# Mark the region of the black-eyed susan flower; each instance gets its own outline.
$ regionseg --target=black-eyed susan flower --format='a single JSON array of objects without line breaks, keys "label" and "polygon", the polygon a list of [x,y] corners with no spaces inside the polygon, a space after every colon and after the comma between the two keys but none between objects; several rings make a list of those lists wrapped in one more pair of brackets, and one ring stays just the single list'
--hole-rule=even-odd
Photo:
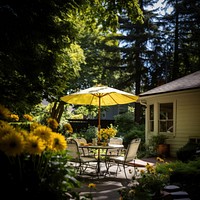
[{"label": "black-eyed susan flower", "polygon": [[52,129],[55,130],[57,129],[59,125],[56,119],[50,118],[48,118],[47,121],[48,126]]},{"label": "black-eyed susan flower", "polygon": [[15,130],[13,126],[12,126],[8,123],[0,120],[0,138],[4,137],[6,135],[11,133],[15,133]]},{"label": "black-eyed susan flower", "polygon": [[29,135],[26,139],[25,148],[25,152],[30,154],[33,155],[41,155],[41,153],[45,150],[46,146],[44,141],[42,139],[35,135],[31,134],[29,134]]},{"label": "black-eyed susan flower", "polygon": [[158,157],[155,159],[159,162],[164,162],[164,159],[163,159],[159,157]]},{"label": "black-eyed susan flower", "polygon": [[9,156],[16,156],[21,154],[22,152],[23,154],[24,148],[24,139],[22,135],[16,132],[8,134],[3,137],[2,137],[1,141],[1,145],[0,146],[4,153]]},{"label": "black-eyed susan flower", "polygon": [[25,118],[26,120],[31,122],[33,119],[33,117],[32,116],[28,114],[24,114],[23,116],[24,120]]},{"label": "black-eyed susan flower", "polygon": [[88,186],[88,188],[96,188],[96,184],[92,183],[89,183]]},{"label": "black-eyed susan flower", "polygon": [[28,137],[29,133],[27,130],[21,129],[23,130],[19,130],[19,132],[24,138],[25,139]]},{"label": "black-eyed susan flower", "polygon": [[142,169],[141,171],[140,169],[140,173],[143,174],[146,172]]},{"label": "black-eyed susan flower", "polygon": [[42,125],[41,124],[37,122],[34,122],[30,124],[30,130],[32,131],[38,127]]},{"label": "black-eyed susan flower", "polygon": [[48,143],[50,142],[52,132],[51,128],[48,127],[43,125],[41,125],[39,126],[33,130],[33,134],[37,136],[42,139]]},{"label": "black-eyed susan flower", "polygon": [[111,125],[112,126],[108,128],[104,128],[100,129],[99,133],[98,131],[98,136],[99,140],[103,140],[101,139],[106,140],[107,140],[115,136],[117,132],[117,129],[115,128]]},{"label": "black-eyed susan flower", "polygon": [[64,130],[71,134],[73,133],[73,129],[70,123],[67,123],[63,125]]},{"label": "black-eyed susan flower", "polygon": [[0,104],[0,119],[6,120],[10,118],[10,114],[11,114],[10,110],[8,109],[4,106]]},{"label": "black-eyed susan flower", "polygon": [[61,134],[53,132],[52,131],[51,137],[52,143],[51,148],[52,146],[52,150],[57,151],[65,150],[67,147],[67,143],[65,137]]},{"label": "black-eyed susan flower", "polygon": [[16,114],[12,114],[11,113],[10,118],[15,121],[19,121],[19,116]]}]

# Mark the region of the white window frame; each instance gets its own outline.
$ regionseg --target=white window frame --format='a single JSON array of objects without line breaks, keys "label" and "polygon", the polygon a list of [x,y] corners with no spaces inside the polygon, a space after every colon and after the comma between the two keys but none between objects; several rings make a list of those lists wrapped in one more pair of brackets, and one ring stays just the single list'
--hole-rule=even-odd
[{"label": "white window frame", "polygon": [[[164,102],[158,102],[158,106],[157,104],[158,108],[157,123],[158,133],[160,133],[168,135],[168,136],[173,135],[174,137],[176,130],[176,102],[174,101],[166,101]],[[161,132],[160,129],[160,120],[161,122],[160,117],[160,105],[162,104],[166,104],[168,103],[172,103],[173,105],[173,116],[172,123],[173,131],[165,131]],[[163,120],[161,121],[165,121],[168,122],[172,120],[169,120],[165,119],[167,120]]]},{"label": "white window frame", "polygon": [[[149,107],[149,130],[150,132],[154,132],[155,128],[155,105],[154,104],[150,104]],[[153,106],[153,119],[151,119],[151,106]],[[153,124],[153,126],[151,126],[151,124],[152,122]],[[152,127],[153,130],[151,130],[151,128]]]}]

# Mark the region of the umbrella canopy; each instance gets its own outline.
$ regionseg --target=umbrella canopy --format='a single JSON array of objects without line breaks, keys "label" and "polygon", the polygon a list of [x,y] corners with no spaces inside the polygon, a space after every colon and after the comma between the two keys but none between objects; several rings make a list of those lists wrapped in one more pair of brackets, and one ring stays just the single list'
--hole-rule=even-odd
[{"label": "umbrella canopy", "polygon": [[95,86],[84,90],[61,97],[61,100],[65,102],[70,104],[83,105],[91,105],[98,106],[98,132],[100,129],[100,110],[101,106],[109,106],[121,104],[126,104],[134,102],[136,102],[138,98],[136,95],[129,93],[113,88],[105,86]]}]

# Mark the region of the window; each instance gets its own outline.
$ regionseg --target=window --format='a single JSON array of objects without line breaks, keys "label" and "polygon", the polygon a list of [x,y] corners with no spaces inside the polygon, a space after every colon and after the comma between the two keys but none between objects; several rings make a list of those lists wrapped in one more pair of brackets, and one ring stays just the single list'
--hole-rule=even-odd
[{"label": "window", "polygon": [[150,105],[150,110],[149,114],[150,112],[150,118],[149,116],[150,122],[150,131],[153,132],[154,130],[154,105]]},{"label": "window", "polygon": [[200,137],[191,137],[190,139],[189,137],[189,142],[195,144],[200,144]]},{"label": "window", "polygon": [[162,103],[160,104],[159,123],[159,132],[171,132],[172,134],[173,130],[173,123],[174,119],[173,114],[173,103]]}]

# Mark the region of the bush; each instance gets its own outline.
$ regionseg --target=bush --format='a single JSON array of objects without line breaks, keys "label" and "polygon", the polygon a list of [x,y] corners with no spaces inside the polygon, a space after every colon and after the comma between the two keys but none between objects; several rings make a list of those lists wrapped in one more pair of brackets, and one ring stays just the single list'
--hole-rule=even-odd
[{"label": "bush", "polygon": [[145,128],[144,124],[140,125],[134,122],[134,117],[133,113],[129,112],[115,116],[115,126],[117,126],[118,133],[117,134],[118,137],[122,137],[123,139],[123,143],[125,147],[127,147],[131,140],[135,138],[141,138],[141,144],[139,148],[141,149],[142,148],[143,150],[145,139]]},{"label": "bush", "polygon": [[161,191],[164,187],[166,185],[169,183],[169,176],[171,172],[169,170],[164,173],[161,173],[157,171],[157,164],[156,166],[152,166],[148,164],[147,164],[144,171],[143,168],[140,172],[141,176],[138,178],[136,180],[134,176],[131,183],[131,184],[124,188],[119,191],[120,194],[123,199],[123,200],[127,200],[138,199],[138,200],[143,199],[147,200],[156,199],[161,199]]},{"label": "bush", "polygon": [[126,133],[133,128],[134,121],[134,117],[133,113],[129,112],[128,112],[121,114],[117,115],[114,117],[115,121],[115,126],[119,127],[118,128],[119,135],[121,132],[121,134]]},{"label": "bush", "polygon": [[200,189],[199,191],[200,185],[199,181],[200,179],[200,160],[199,158],[197,159],[192,161],[188,161],[187,163],[180,161],[180,160],[164,164],[159,164],[161,165],[157,166],[157,169],[159,173],[165,173],[169,170],[167,169],[172,169],[172,171],[170,177],[170,184],[174,184],[179,186],[185,191],[189,193],[190,198],[194,200],[199,199],[200,193]]},{"label": "bush", "polygon": [[91,143],[93,138],[96,138],[97,136],[97,128],[95,126],[91,126],[89,125],[87,130],[85,130],[83,137],[88,141],[86,142],[90,142]]},{"label": "bush", "polygon": [[196,151],[198,147],[198,144],[189,142],[177,151],[177,158],[182,161],[184,162],[188,162],[190,160],[194,160],[196,155]]}]

